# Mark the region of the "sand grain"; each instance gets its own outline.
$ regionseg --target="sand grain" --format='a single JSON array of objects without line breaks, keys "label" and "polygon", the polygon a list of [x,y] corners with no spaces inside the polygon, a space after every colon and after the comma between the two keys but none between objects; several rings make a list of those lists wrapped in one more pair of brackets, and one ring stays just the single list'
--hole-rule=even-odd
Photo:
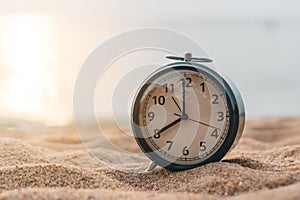
[{"label": "sand grain", "polygon": [[[248,122],[245,133],[236,148],[220,162],[213,163],[190,170],[174,173],[158,167],[154,171],[147,173],[136,172],[144,168],[145,157],[132,156],[128,153],[121,154],[115,151],[99,148],[92,139],[94,147],[93,151],[101,157],[113,161],[119,162],[121,166],[131,168],[133,170],[123,171],[110,168],[98,162],[95,158],[91,157],[81,143],[73,127],[54,128],[45,130],[45,134],[34,132],[25,134],[18,130],[2,131],[0,141],[0,199],[125,199],[197,199],[201,198],[210,199],[300,199],[300,119],[291,118],[287,119],[267,119]],[[137,146],[130,143],[131,140],[127,139],[122,142],[130,152],[138,152]],[[122,140],[122,136],[110,136],[114,140]],[[111,134],[117,134],[118,129],[112,129]]]}]

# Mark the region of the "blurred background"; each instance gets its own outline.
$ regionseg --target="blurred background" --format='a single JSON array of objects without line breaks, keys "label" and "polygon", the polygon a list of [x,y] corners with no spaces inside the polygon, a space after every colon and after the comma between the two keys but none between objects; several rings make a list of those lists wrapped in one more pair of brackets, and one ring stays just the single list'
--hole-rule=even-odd
[{"label": "blurred background", "polygon": [[148,1],[130,0],[125,1],[69,0],[54,0],[48,1],[29,0],[25,1],[17,0],[4,1],[0,0],[0,127],[6,127],[31,123],[50,126],[57,126],[69,124],[73,122],[72,103],[72,96],[76,78],[81,66],[90,53],[102,42],[121,32],[141,27],[159,27],[172,29],[180,32],[192,38],[204,46],[220,70],[232,79],[240,89],[246,104],[247,114],[250,119],[264,117],[300,116],[300,83],[298,79],[300,71],[299,65],[300,61],[300,3],[295,0],[278,1],[274,0],[258,1],[260,0],[244,1],[237,0],[219,1],[215,0],[207,1],[192,0],[188,1],[176,0],[161,1],[157,0]]}]

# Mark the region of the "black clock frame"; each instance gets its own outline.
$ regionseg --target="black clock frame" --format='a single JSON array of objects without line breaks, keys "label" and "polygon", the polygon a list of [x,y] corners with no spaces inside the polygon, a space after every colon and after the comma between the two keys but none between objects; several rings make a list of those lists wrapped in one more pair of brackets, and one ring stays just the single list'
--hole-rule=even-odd
[{"label": "black clock frame", "polygon": [[[239,92],[237,95],[237,90],[231,81],[226,79],[222,75],[218,73],[214,70],[204,65],[198,63],[184,62],[176,62],[167,65],[159,69],[151,74],[142,85],[138,91],[133,103],[132,114],[132,126],[135,139],[138,144],[144,153],[155,163],[169,170],[173,171],[177,171],[191,169],[211,162],[215,162],[219,161],[226,155],[233,145],[235,141],[239,139],[240,135],[237,135],[237,133],[242,131],[244,126],[244,121],[241,122],[240,120],[244,120],[245,113],[244,112],[244,106],[240,98]],[[224,92],[226,96],[227,104],[229,112],[229,128],[226,136],[223,142],[216,152],[207,159],[198,163],[191,165],[183,165],[169,162],[162,158],[157,154],[153,151],[143,137],[139,123],[140,100],[144,93],[154,80],[155,80],[163,74],[168,72],[172,70],[189,70],[199,72],[213,80]]]}]

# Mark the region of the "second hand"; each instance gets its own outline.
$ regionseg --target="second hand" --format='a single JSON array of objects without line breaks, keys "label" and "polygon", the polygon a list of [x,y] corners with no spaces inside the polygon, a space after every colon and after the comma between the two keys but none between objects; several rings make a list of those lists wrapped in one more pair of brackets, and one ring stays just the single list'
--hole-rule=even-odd
[{"label": "second hand", "polygon": [[186,112],[185,105],[186,107],[185,102],[185,86],[186,88],[185,83],[185,79],[180,79],[182,82],[182,114],[184,114],[186,113],[185,110]]}]

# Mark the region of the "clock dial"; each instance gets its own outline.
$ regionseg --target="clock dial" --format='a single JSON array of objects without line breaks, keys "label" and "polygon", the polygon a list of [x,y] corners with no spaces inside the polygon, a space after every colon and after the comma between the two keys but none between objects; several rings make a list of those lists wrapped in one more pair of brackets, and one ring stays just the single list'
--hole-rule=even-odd
[{"label": "clock dial", "polygon": [[139,144],[145,152],[154,155],[158,158],[171,163],[182,165],[194,165],[200,163],[209,158],[222,146],[228,132],[230,121],[230,114],[227,102],[226,94],[224,91],[223,85],[211,76],[193,68],[184,67],[179,69],[169,68],[161,71],[153,75],[147,82],[141,90],[136,98],[134,114],[134,121],[138,130],[136,137]]}]

